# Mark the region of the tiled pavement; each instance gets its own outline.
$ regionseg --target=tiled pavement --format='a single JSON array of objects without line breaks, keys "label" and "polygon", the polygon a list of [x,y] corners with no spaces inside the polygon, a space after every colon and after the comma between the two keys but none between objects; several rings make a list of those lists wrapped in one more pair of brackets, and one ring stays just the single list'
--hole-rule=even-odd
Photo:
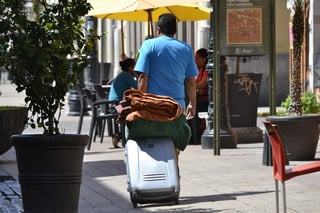
[{"label": "tiled pavement", "polygon": [[10,175],[5,171],[0,168],[0,196],[1,194],[0,201],[0,213],[20,213],[22,210],[22,204],[20,188],[19,183]]},{"label": "tiled pavement", "polygon": [[[124,161],[124,149],[111,149],[111,139],[105,136],[104,143],[97,142],[92,144],[92,149],[84,154],[83,177],[80,195],[79,213],[116,213],[155,212],[159,213],[170,212],[202,213],[207,212],[242,213],[275,212],[274,201],[274,183],[272,175],[272,167],[262,166],[263,143],[239,144],[237,149],[222,149],[220,156],[213,156],[213,150],[203,149],[198,145],[191,145],[181,154],[180,161],[181,184],[180,205],[160,204],[148,204],[135,209],[131,205],[126,183],[126,177]],[[308,175],[287,181],[287,204],[289,213],[320,213],[319,199],[320,195],[320,172]],[[0,156],[0,175],[4,179],[0,179],[1,185],[0,212],[20,212],[21,202],[19,198],[19,186],[17,182],[17,173],[14,149],[10,149],[9,151]],[[0,85],[1,94],[0,99],[1,105],[23,103],[23,95],[16,95],[11,85]],[[60,123],[66,133],[76,133],[78,117],[68,116],[64,113]],[[88,134],[90,116],[84,118],[83,133]],[[291,166],[301,164],[305,162],[290,162]],[[26,129],[23,133],[31,133],[31,129]],[[320,159],[319,146],[316,159]],[[257,125],[262,125],[259,120]]]}]

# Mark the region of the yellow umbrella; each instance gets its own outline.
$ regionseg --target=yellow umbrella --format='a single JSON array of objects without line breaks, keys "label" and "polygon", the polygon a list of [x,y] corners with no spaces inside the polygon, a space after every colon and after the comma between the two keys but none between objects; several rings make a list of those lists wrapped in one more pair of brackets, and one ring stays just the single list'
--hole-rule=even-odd
[{"label": "yellow umbrella", "polygon": [[[148,9],[153,9],[175,5],[188,4],[192,4],[202,2],[209,2],[209,0],[115,0],[117,1],[111,0],[88,0],[89,3],[93,6],[94,14],[94,15],[99,14],[99,15],[104,14],[116,13],[135,12]],[[120,19],[132,21],[147,21],[147,19],[140,16],[130,17],[126,16],[129,15],[137,15],[135,14],[124,14],[124,17],[118,17],[114,19]],[[92,13],[93,11],[89,12]]]},{"label": "yellow umbrella", "polygon": [[109,4],[110,0],[101,1],[93,0],[89,1],[94,8],[87,14],[93,16],[100,18],[106,18],[122,20],[131,21],[150,21],[150,17],[152,21],[157,21],[160,14],[165,13],[170,13],[176,16],[178,21],[192,21],[210,19],[210,9],[206,7],[195,4],[180,4],[175,1],[169,5],[163,5],[162,1],[158,0],[159,4],[154,6],[150,4],[150,6],[146,5],[143,7],[137,7],[140,5],[134,5],[135,7],[126,5],[124,0],[114,1],[116,5]]},{"label": "yellow umbrella", "polygon": [[[89,2],[93,8],[88,14],[88,16],[94,16],[98,18],[106,19],[106,18],[119,20],[148,22],[148,36],[153,35],[153,27],[152,23],[158,20],[159,15],[166,13],[170,13],[176,16],[178,21],[189,21],[206,20],[210,19],[210,9],[206,7],[193,3],[200,2],[206,2],[209,0],[89,0]],[[123,31],[123,28],[120,29]],[[123,35],[123,32],[120,33]]]}]

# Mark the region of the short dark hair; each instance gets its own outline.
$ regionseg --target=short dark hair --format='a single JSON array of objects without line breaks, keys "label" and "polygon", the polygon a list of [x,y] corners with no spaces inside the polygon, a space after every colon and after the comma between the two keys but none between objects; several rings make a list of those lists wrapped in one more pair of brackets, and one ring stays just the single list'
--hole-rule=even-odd
[{"label": "short dark hair", "polygon": [[127,58],[124,60],[119,62],[120,66],[123,71],[128,71],[128,70],[130,66],[134,66],[135,64],[135,59],[131,58]]},{"label": "short dark hair", "polygon": [[176,20],[176,16],[173,16],[175,15],[168,13],[164,13],[166,14],[161,14],[159,17],[157,26],[159,27],[160,33],[170,36],[173,36],[176,32],[177,26]]}]

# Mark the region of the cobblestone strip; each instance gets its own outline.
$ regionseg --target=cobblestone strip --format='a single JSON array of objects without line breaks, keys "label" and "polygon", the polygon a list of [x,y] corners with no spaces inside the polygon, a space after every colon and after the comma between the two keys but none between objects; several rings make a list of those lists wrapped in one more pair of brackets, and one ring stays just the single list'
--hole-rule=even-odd
[{"label": "cobblestone strip", "polygon": [[1,194],[0,201],[0,213],[21,213],[23,212],[21,195],[19,183],[11,176],[4,171],[0,169],[0,196]]}]

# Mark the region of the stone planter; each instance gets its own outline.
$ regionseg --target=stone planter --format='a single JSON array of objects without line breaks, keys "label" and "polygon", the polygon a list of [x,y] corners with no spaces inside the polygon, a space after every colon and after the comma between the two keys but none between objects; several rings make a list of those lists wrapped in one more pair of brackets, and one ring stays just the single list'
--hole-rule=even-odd
[{"label": "stone planter", "polygon": [[0,107],[0,154],[4,153],[12,147],[12,143],[10,140],[11,135],[16,134],[21,134],[24,129],[26,124],[28,112],[27,107],[10,106],[6,106],[4,107]]},{"label": "stone planter", "polygon": [[65,134],[57,135],[13,135],[11,138],[15,148],[19,175],[24,212],[25,213],[78,213],[78,208],[81,182],[82,178],[82,169],[84,150],[88,140],[88,135]]},{"label": "stone planter", "polygon": [[319,136],[319,132],[320,114],[308,114],[300,116],[269,116],[265,119],[270,121],[277,126],[277,129],[279,133],[287,152],[286,154],[289,161],[299,161],[314,160],[317,148]]}]

